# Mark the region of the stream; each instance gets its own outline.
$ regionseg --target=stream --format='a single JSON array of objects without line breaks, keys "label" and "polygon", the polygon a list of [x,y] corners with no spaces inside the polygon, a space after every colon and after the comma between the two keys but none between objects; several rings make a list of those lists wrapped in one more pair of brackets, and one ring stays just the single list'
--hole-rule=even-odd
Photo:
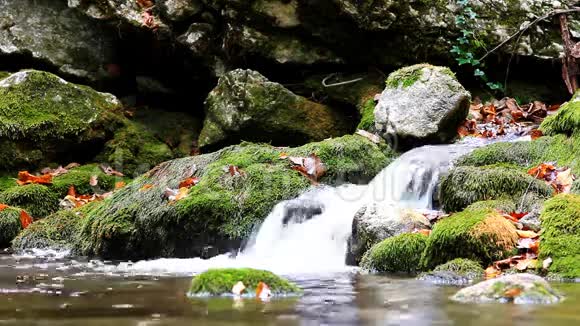
[{"label": "stream", "polygon": [[[531,306],[508,304],[461,304],[448,299],[459,288],[448,286],[439,286],[408,277],[364,274],[358,268],[345,265],[346,243],[350,235],[353,216],[362,205],[371,202],[420,209],[431,209],[433,196],[440,174],[448,170],[454,159],[483,143],[460,143],[446,146],[426,146],[409,151],[383,170],[368,186],[344,185],[337,187],[316,187],[294,199],[278,204],[239,252],[207,259],[161,259],[137,262],[121,262],[86,260],[69,256],[67,252],[38,251],[14,254],[6,252],[0,255],[0,325],[7,325],[261,325],[545,325],[579,325],[580,284],[566,283],[554,284],[567,298],[564,302],[550,306]],[[212,298],[187,298],[191,277],[212,267],[251,267],[271,270],[295,282],[304,289],[304,295],[298,298],[274,298],[265,303],[254,299]]]}]

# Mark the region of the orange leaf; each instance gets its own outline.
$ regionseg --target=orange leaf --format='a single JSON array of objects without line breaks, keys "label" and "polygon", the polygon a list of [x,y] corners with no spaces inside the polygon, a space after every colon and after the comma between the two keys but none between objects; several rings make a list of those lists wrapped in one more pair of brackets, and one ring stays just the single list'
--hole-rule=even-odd
[{"label": "orange leaf", "polygon": [[76,197],[77,195],[76,190],[74,186],[75,185],[71,185],[68,190],[67,195],[69,196]]},{"label": "orange leaf", "polygon": [[512,298],[516,297],[520,295],[523,289],[516,287],[513,288],[509,289],[504,292],[504,296],[508,298]]},{"label": "orange leaf", "polygon": [[485,277],[486,280],[495,278],[500,275],[501,275],[501,270],[494,268],[496,267],[491,266],[487,268],[484,273]]},{"label": "orange leaf", "polygon": [[115,191],[117,189],[119,189],[125,186],[127,184],[123,181],[119,181],[115,183],[115,188],[114,186]]},{"label": "orange leaf", "polygon": [[8,205],[4,204],[0,204],[0,211],[2,211],[9,207]]},{"label": "orange leaf", "polygon": [[427,229],[417,229],[412,232],[414,233],[418,233],[423,235],[428,236],[431,234],[431,230]]},{"label": "orange leaf", "polygon": [[22,229],[26,229],[33,221],[33,220],[28,213],[23,210],[20,213],[20,218]]},{"label": "orange leaf", "polygon": [[280,152],[279,159],[285,159],[289,157],[288,153],[284,152],[282,152],[281,154]]},{"label": "orange leaf", "polygon": [[193,178],[188,178],[181,182],[180,181],[179,188],[189,188],[198,184],[199,182],[199,178],[195,177],[191,177]]},{"label": "orange leaf", "polygon": [[139,190],[140,192],[145,191],[152,188],[154,186],[151,184],[146,184],[142,186]]},{"label": "orange leaf", "polygon": [[34,184],[43,184],[48,185],[52,184],[52,175],[48,174],[47,174],[40,176],[35,176],[31,174],[27,171],[19,171],[18,176],[17,182],[19,185]]},{"label": "orange leaf", "polygon": [[528,238],[532,239],[538,237],[539,235],[533,231],[530,231],[516,230],[517,233],[520,238]]},{"label": "orange leaf", "polygon": [[532,140],[538,139],[539,138],[543,136],[543,132],[541,130],[537,129],[533,130],[532,130],[530,134]]}]

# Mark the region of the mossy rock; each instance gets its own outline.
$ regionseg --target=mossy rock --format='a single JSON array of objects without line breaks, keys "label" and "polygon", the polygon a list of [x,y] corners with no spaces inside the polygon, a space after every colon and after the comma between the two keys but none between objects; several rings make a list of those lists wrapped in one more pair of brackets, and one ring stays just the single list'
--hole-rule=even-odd
[{"label": "mossy rock", "polygon": [[386,239],[379,243],[373,246],[370,250],[366,252],[361,261],[361,267],[368,270],[378,272],[387,272],[394,273],[398,272],[411,273],[415,273],[423,270],[422,266],[420,262],[422,253],[426,247],[427,239],[426,235],[418,234],[405,233]]},{"label": "mossy rock", "polygon": [[45,218],[35,222],[18,234],[12,243],[12,248],[16,250],[21,250],[35,248],[44,249],[48,248],[53,249],[70,249],[74,237],[77,233],[82,216],[78,210],[61,210],[52,214]]},{"label": "mossy rock", "polygon": [[10,247],[12,241],[18,234],[22,228],[20,218],[20,214],[22,209],[14,207],[8,207],[0,211],[0,248],[5,248]]},{"label": "mossy rock", "polygon": [[448,175],[444,177],[441,183],[441,189],[439,193],[440,201],[446,211],[451,212],[459,211],[478,201],[485,200],[491,200],[510,199],[518,203],[524,195],[529,196],[535,196],[540,199],[544,198],[548,198],[552,195],[553,191],[545,182],[534,178],[523,171],[518,169],[501,166],[486,166],[482,167],[462,166],[458,166],[450,171]]},{"label": "mossy rock", "polygon": [[426,248],[421,259],[423,265],[429,269],[456,258],[465,258],[473,260],[485,265],[508,256],[514,251],[518,237],[515,227],[494,209],[482,209],[459,212],[436,223],[431,234],[428,239]]},{"label": "mossy rock", "polygon": [[48,187],[44,185],[34,184],[27,185],[12,187],[0,193],[0,202],[11,206],[15,206],[24,209],[35,219],[43,218],[58,210],[59,206],[59,199],[55,193]]},{"label": "mossy rock", "polygon": [[580,133],[580,90],[578,90],[570,101],[562,105],[559,109],[556,114],[548,116],[542,123],[540,127],[544,134],[549,135],[562,134],[571,135],[575,133]]},{"label": "mossy rock", "polygon": [[10,188],[17,186],[16,179],[13,175],[2,175],[4,176],[0,176],[0,193]]},{"label": "mossy rock", "polygon": [[374,114],[375,102],[374,98],[370,98],[365,101],[361,107],[360,111],[361,115],[361,119],[356,129],[360,129],[368,131],[375,129],[375,119]]},{"label": "mossy rock", "polygon": [[571,279],[580,278],[580,195],[570,194],[560,194],[546,202],[540,216],[543,232],[541,236],[540,255],[540,259],[552,258],[553,262],[549,269],[550,273],[555,273],[562,277]]},{"label": "mossy rock", "polygon": [[512,200],[506,199],[499,199],[497,200],[487,200],[479,201],[469,205],[465,209],[466,211],[473,210],[477,211],[483,209],[493,209],[504,212],[508,213],[515,212],[518,208],[516,204]]},{"label": "mossy rock", "polygon": [[509,142],[495,143],[475,150],[469,154],[460,158],[455,165],[464,166],[482,166],[496,164],[514,165],[526,170],[530,168],[546,162],[555,162],[560,167],[569,166],[574,174],[580,174],[580,134],[573,134],[570,138],[565,135],[547,136],[533,141],[525,142]]},{"label": "mossy rock", "polygon": [[121,104],[113,95],[97,92],[88,87],[70,83],[50,73],[32,70],[15,73],[0,81],[0,147],[4,154],[0,162],[0,169],[7,170],[26,167],[36,167],[51,162],[75,161],[71,156],[79,153],[90,153],[95,150],[95,145],[105,142],[122,123],[122,119],[119,114]]},{"label": "mossy rock", "polygon": [[[188,257],[205,255],[208,246],[212,246],[222,252],[238,247],[241,241],[249,236],[254,228],[260,224],[278,202],[294,198],[311,186],[310,181],[291,168],[291,163],[279,157],[284,152],[292,156],[302,156],[314,153],[320,157],[327,169],[326,176],[319,181],[324,183],[351,182],[370,179],[393,160],[390,152],[363,137],[352,135],[310,144],[296,148],[278,148],[262,144],[244,143],[226,148],[218,152],[168,161],[135,180],[95,206],[84,219],[75,248],[79,254],[109,258],[136,259],[155,257]],[[193,174],[200,178],[200,183],[191,188],[187,196],[174,204],[162,198],[166,188],[176,189],[180,182]],[[237,166],[244,173],[233,176],[226,171],[229,165]],[[148,189],[141,189],[146,185],[153,185]]]},{"label": "mossy rock", "polygon": [[484,274],[484,270],[480,263],[469,259],[461,258],[457,258],[437,266],[432,271],[439,272],[444,271],[451,272],[455,273],[459,275],[464,276],[470,279],[475,279],[482,278]]},{"label": "mossy rock", "polygon": [[402,68],[391,73],[388,77],[386,81],[386,86],[390,88],[396,88],[401,87],[406,88],[411,86],[415,84],[423,75],[423,69],[427,68],[430,69],[436,70],[451,77],[456,80],[456,76],[449,68],[445,67],[439,67],[424,63]]},{"label": "mossy rock", "polygon": [[[98,164],[88,164],[71,169],[66,173],[53,178],[53,182],[50,188],[59,198],[63,198],[67,193],[70,187],[73,186],[78,194],[84,194],[103,193],[113,190],[117,181],[123,181],[126,179],[105,174],[99,166]],[[90,186],[90,180],[93,176],[97,177],[98,182],[96,186]]]},{"label": "mossy rock", "polygon": [[194,277],[190,288],[189,295],[231,295],[232,287],[239,281],[243,282],[249,295],[255,295],[255,290],[260,282],[262,282],[268,285],[273,295],[297,295],[301,293],[300,288],[287,280],[268,271],[246,268],[225,268],[221,269],[211,269]]}]

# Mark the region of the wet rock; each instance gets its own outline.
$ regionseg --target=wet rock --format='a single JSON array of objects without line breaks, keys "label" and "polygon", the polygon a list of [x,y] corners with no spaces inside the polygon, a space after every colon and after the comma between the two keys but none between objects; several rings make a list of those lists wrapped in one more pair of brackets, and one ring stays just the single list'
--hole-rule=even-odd
[{"label": "wet rock", "polygon": [[199,57],[203,56],[207,54],[211,47],[213,27],[209,24],[205,23],[195,23],[190,26],[186,32],[178,37],[178,42],[186,47],[190,52],[194,56]]},{"label": "wet rock", "polygon": [[284,208],[284,217],[282,221],[283,225],[292,224],[299,224],[311,219],[315,216],[322,214],[324,209],[324,205],[319,202],[313,201],[297,200],[299,199],[288,202]]},{"label": "wet rock", "polygon": [[458,258],[438,266],[429,272],[421,274],[418,278],[435,284],[448,285],[455,285],[457,286],[469,284],[474,280],[483,278],[484,274],[484,271],[480,264],[468,259]]},{"label": "wet rock", "polygon": [[202,6],[201,1],[197,0],[158,0],[155,4],[161,7],[164,14],[172,21],[179,22],[188,19],[197,14],[202,10]]},{"label": "wet rock", "polygon": [[542,278],[538,276],[530,274],[514,274],[503,276],[482,282],[472,286],[462,289],[453,296],[451,300],[468,303],[487,303],[492,302],[507,303],[512,302],[516,304],[552,304],[560,301],[564,298],[558,293]]},{"label": "wet rock", "polygon": [[20,216],[22,209],[14,207],[8,207],[0,210],[0,248],[5,248],[9,247],[12,241],[18,234],[22,228],[20,218]]},{"label": "wet rock", "polygon": [[429,269],[456,258],[467,258],[486,265],[509,256],[515,248],[518,237],[515,227],[494,209],[481,209],[479,210],[468,210],[454,214],[436,223],[427,241],[427,245],[422,257],[422,264]]},{"label": "wet rock", "polygon": [[456,138],[456,128],[467,116],[469,107],[470,95],[457,80],[454,74],[447,68],[422,64],[404,68],[390,74],[386,82],[387,86],[381,95],[378,104],[375,108],[375,124],[385,139],[395,139],[403,147],[427,143],[446,143]]},{"label": "wet rock", "polygon": [[83,216],[81,212],[87,207],[79,209],[71,210],[61,210],[46,217],[46,218],[36,221],[18,235],[12,243],[12,248],[16,250],[22,250],[34,248],[45,249],[67,250],[71,248],[74,241],[74,236],[77,234],[80,223]]},{"label": "wet rock", "polygon": [[321,104],[315,103],[292,93],[281,85],[267,80],[264,76],[255,71],[238,69],[228,73],[220,78],[218,84],[209,95],[205,104],[206,117],[199,139],[200,147],[206,147],[215,146],[221,144],[236,143],[241,140],[271,142],[275,144],[296,145],[311,141],[315,141],[346,134],[350,128],[348,120],[343,113]]},{"label": "wet rock", "polygon": [[108,27],[85,16],[73,9],[68,9],[65,1],[37,0],[39,1],[5,0],[0,3],[0,58],[7,56],[18,58],[24,58],[31,57],[40,62],[48,63],[58,69],[60,73],[92,81],[100,80],[107,77],[105,65],[114,62],[114,35]]},{"label": "wet rock", "polygon": [[527,229],[531,230],[535,232],[539,232],[541,229],[541,223],[539,218],[540,216],[540,209],[534,209],[519,220],[519,223],[521,223],[524,229]]},{"label": "wet rock", "polygon": [[560,133],[570,135],[580,130],[580,90],[575,93],[575,94],[570,101],[561,106],[556,114],[548,116],[541,124],[540,129],[547,135],[554,135]]},{"label": "wet rock", "polygon": [[365,253],[361,261],[361,267],[372,272],[384,272],[395,273],[400,272],[412,274],[424,270],[423,266],[420,262],[420,257],[425,248],[427,240],[427,236],[417,233],[404,233],[393,237],[388,238],[375,245]]},{"label": "wet rock", "polygon": [[352,265],[358,265],[364,253],[374,245],[385,239],[404,233],[412,232],[415,229],[421,229],[430,228],[430,223],[423,215],[410,209],[402,209],[381,203],[372,203],[362,207],[356,214],[353,220],[352,229],[352,233],[348,241],[347,260],[347,264]]}]

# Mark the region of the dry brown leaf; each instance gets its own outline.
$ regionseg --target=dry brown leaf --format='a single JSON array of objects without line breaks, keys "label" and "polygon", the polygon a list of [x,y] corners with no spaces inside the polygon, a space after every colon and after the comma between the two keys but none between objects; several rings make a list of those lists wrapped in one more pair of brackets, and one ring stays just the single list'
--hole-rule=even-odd
[{"label": "dry brown leaf", "polygon": [[358,129],[356,133],[356,134],[366,138],[370,140],[372,142],[378,144],[381,142],[381,138],[379,136],[364,130]]},{"label": "dry brown leaf", "polygon": [[92,175],[90,178],[89,182],[90,186],[95,187],[98,185],[98,176],[96,175]]}]

